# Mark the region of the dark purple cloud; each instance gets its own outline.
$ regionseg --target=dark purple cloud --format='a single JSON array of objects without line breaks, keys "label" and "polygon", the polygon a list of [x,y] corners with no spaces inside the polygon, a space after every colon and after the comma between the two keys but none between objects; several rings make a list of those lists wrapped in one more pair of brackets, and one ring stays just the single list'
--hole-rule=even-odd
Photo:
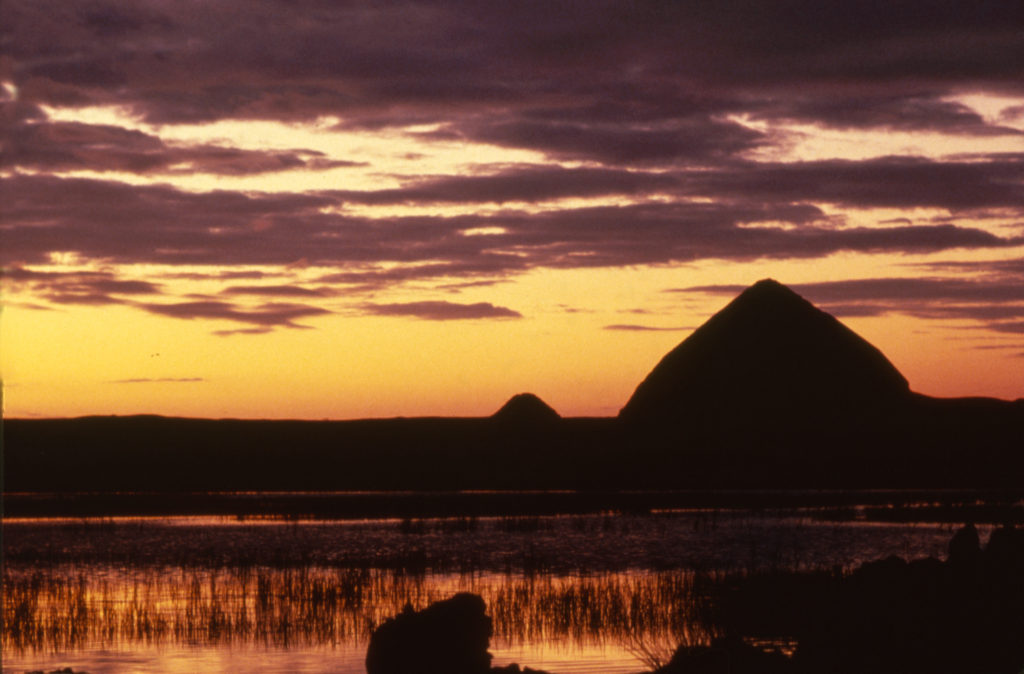
[{"label": "dark purple cloud", "polygon": [[541,151],[550,156],[565,159],[587,159],[615,165],[646,164],[703,163],[727,158],[756,148],[767,141],[762,133],[736,123],[706,118],[677,120],[652,128],[645,124],[630,125],[621,123],[605,124],[521,119],[454,125],[448,133],[471,140],[514,148],[527,148]]},{"label": "dark purple cloud", "polygon": [[937,272],[946,272],[984,274],[994,277],[1000,277],[1010,279],[1019,279],[1024,283],[1024,257],[1014,259],[997,260],[985,261],[955,260],[946,260],[934,262],[914,263],[907,265],[914,268],[931,270]]},{"label": "dark purple cloud", "polygon": [[273,151],[255,151],[215,145],[169,145],[156,136],[115,126],[86,124],[75,122],[32,122],[13,125],[3,129],[7,139],[0,160],[0,168],[56,172],[83,170],[128,172],[139,174],[184,174],[205,173],[221,175],[246,175],[300,169],[320,170],[342,166],[353,166],[353,162],[329,160],[322,152],[311,150]]},{"label": "dark purple cloud", "polygon": [[190,320],[196,319],[225,320],[255,325],[263,328],[278,327],[301,328],[309,327],[294,323],[296,319],[332,313],[325,309],[308,305],[285,303],[267,303],[255,308],[243,308],[230,303],[218,301],[193,301],[167,304],[145,303],[137,303],[136,306],[151,313],[176,318]]},{"label": "dark purple cloud", "polygon": [[[1024,320],[1012,322],[995,323],[988,325],[989,328],[998,332],[1001,332],[1024,336]],[[1019,315],[1024,316],[1024,310]]]},{"label": "dark purple cloud", "polygon": [[79,292],[45,291],[38,295],[50,303],[65,305],[75,305],[98,306],[124,303],[123,299],[116,298],[111,295],[97,292]]},{"label": "dark purple cloud", "polygon": [[[1002,239],[982,230],[952,225],[902,227],[842,228],[832,227],[821,211],[808,205],[758,206],[723,203],[649,204],[631,206],[583,208],[531,217],[494,219],[509,228],[510,234],[496,239],[535,259],[538,265],[569,268],[684,262],[714,258],[739,260],[801,258],[818,257],[841,251],[878,252],[929,252],[953,248],[1002,247],[1022,244],[1021,239]],[[752,223],[792,223],[795,227],[747,226]]]},{"label": "dark purple cloud", "polygon": [[458,293],[465,289],[483,287],[490,287],[503,282],[502,280],[493,280],[486,280],[468,281],[453,283],[445,283],[436,285],[435,288],[439,290],[445,290],[454,293]]},{"label": "dark purple cloud", "polygon": [[[871,278],[865,279],[799,284],[789,286],[796,292],[817,303],[828,303],[862,301],[889,301],[990,302],[1024,302],[1024,284],[1016,280],[1008,281],[973,280],[942,278]],[[743,290],[744,286],[728,285],[707,285],[668,290],[674,293],[685,293],[689,292],[730,295]]]},{"label": "dark purple cloud", "polygon": [[460,304],[443,301],[422,301],[403,303],[366,303],[360,306],[361,310],[368,314],[383,316],[403,316],[436,321],[490,319],[512,319],[523,318],[521,313],[508,308],[487,303]]},{"label": "dark purple cloud", "polygon": [[[482,134],[520,140],[539,111],[560,110],[560,118],[584,134],[614,115],[641,123],[687,120],[693,112],[761,110],[780,98],[818,92],[818,99],[801,107],[823,121],[846,119],[832,110],[820,111],[820,101],[838,100],[847,108],[864,107],[864,100],[908,99],[888,105],[946,128],[958,111],[941,108],[943,97],[951,91],[989,89],[1020,92],[1024,12],[1017,3],[930,2],[921,0],[892,4],[853,0],[840,6],[807,0],[768,5],[752,0],[623,3],[606,1],[551,3],[388,2],[369,5],[307,0],[297,4],[252,0],[189,5],[101,1],[86,4],[44,0],[9,0],[0,7],[6,52],[14,62],[16,83],[27,98],[52,104],[95,103],[126,105],[152,122],[207,121],[229,117],[295,120],[330,114],[363,126],[463,119]],[[578,152],[576,143],[563,144],[547,126],[535,129],[534,139],[546,136],[564,151]],[[474,123],[494,109],[504,113],[498,125]],[[622,158],[647,155],[625,145],[611,154]],[[652,136],[638,134],[635,147],[653,149]],[[876,122],[887,127],[894,117],[888,113]]]},{"label": "dark purple cloud", "polygon": [[[138,187],[111,181],[16,175],[6,180],[3,233],[5,242],[4,260],[34,262],[46,260],[50,251],[75,251],[87,258],[127,262],[185,263],[226,265],[292,262],[304,252],[318,249],[319,241],[295,239],[316,226],[317,209],[334,203],[328,198],[299,194],[251,195],[239,192],[189,193],[164,185]],[[289,260],[286,255],[289,248],[300,253]],[[293,243],[282,248],[276,244],[285,238]],[[314,222],[296,222],[309,216]],[[290,233],[283,231],[295,222]],[[235,248],[236,254],[224,254]]]},{"label": "dark purple cloud", "polygon": [[987,123],[978,113],[962,104],[941,99],[941,95],[894,93],[887,92],[883,95],[851,97],[803,97],[798,94],[785,99],[773,101],[752,112],[752,118],[816,124],[825,127],[848,129],[864,129],[881,128],[899,131],[936,131],[963,136],[1019,136],[1022,132],[1016,129]]},{"label": "dark purple cloud", "polygon": [[232,286],[223,290],[221,294],[234,295],[239,295],[309,297],[323,297],[327,293],[322,289],[313,289],[300,286],[284,285],[273,285],[271,286]]},{"label": "dark purple cloud", "polygon": [[38,271],[17,266],[13,266],[0,271],[0,280],[16,289],[28,290],[37,296],[57,304],[101,305],[126,303],[126,298],[119,296],[152,295],[162,294],[162,286],[148,281],[118,278],[113,272],[72,271],[68,272]]},{"label": "dark purple cloud", "polygon": [[[347,285],[346,291],[361,290],[370,291],[414,281],[433,281],[437,279],[450,277],[473,278],[484,276],[500,276],[525,271],[533,266],[530,260],[519,255],[492,252],[481,248],[460,249],[466,254],[466,259],[458,259],[458,255],[447,261],[407,266],[384,268],[374,265],[357,267],[348,271],[336,272],[316,278],[317,283]],[[491,285],[506,279],[488,278],[438,285],[442,289],[455,289],[477,285]],[[435,259],[443,254],[437,251]]]},{"label": "dark purple cloud", "polygon": [[613,324],[603,326],[603,330],[622,331],[636,331],[640,332],[649,331],[682,331],[692,329],[684,327],[663,327],[643,325],[633,324]]},{"label": "dark purple cloud", "polygon": [[844,300],[890,300],[895,299],[952,302],[1024,302],[1024,284],[1015,282],[937,278],[882,278],[796,285],[798,292],[804,292],[827,301]]},{"label": "dark purple cloud", "polygon": [[[997,276],[970,280],[954,278],[875,278],[791,285],[793,290],[826,311],[842,317],[876,316],[891,313],[899,313],[926,319],[971,321],[980,323],[994,331],[1016,333],[1024,322],[1024,272],[1016,277]],[[743,287],[731,285],[710,285],[668,290],[674,293],[696,293],[731,296],[742,291]]]},{"label": "dark purple cloud", "polygon": [[638,195],[679,190],[680,176],[661,172],[645,172],[591,167],[567,168],[556,165],[515,165],[498,168],[494,173],[484,175],[446,176],[423,177],[410,180],[400,188],[371,191],[352,191],[331,193],[343,202],[373,205],[388,205],[406,203],[465,203],[526,201],[532,202],[572,197],[595,197],[613,195]]},{"label": "dark purple cloud", "polygon": [[210,333],[213,335],[221,337],[239,335],[259,335],[271,333],[273,328],[263,327],[256,328],[245,328],[235,329],[215,330]]},{"label": "dark purple cloud", "polygon": [[861,161],[831,160],[779,164],[755,163],[687,175],[687,189],[696,195],[732,198],[835,203],[859,208],[882,207],[933,207],[960,210],[991,208],[1007,208],[1024,209],[1024,157],[1018,154],[996,155],[979,160],[941,161],[912,157],[886,157]]},{"label": "dark purple cloud", "polygon": [[100,291],[115,294],[152,294],[160,292],[159,286],[150,282],[137,280],[103,279],[99,279],[94,281],[88,282],[88,286]]},{"label": "dark purple cloud", "polygon": [[[303,304],[266,304],[250,309],[226,299],[315,298],[420,282],[446,290],[499,282],[532,269],[674,264],[704,260],[809,259],[838,253],[925,253],[1024,246],[1024,153],[932,158],[897,156],[863,160],[757,161],[790,141],[775,123],[799,123],[821,128],[943,133],[979,141],[997,137],[1019,151],[1020,105],[1009,105],[993,122],[957,99],[963,92],[1024,96],[1024,5],[1014,2],[764,2],[760,0],[519,3],[399,0],[368,4],[317,0],[225,0],[215,3],[126,3],[114,1],[6,0],[0,6],[4,190],[0,226],[3,263],[17,270],[3,280],[57,304],[132,304],[163,316],[232,320],[244,327],[219,333],[259,333],[326,310]],[[147,178],[185,173],[237,176],[351,165],[316,149],[246,150],[218,145],[172,143],[159,137],[160,124],[241,120],[311,121],[321,118],[343,130],[433,125],[429,130],[402,131],[419,139],[484,142],[573,163],[476,166],[475,174],[398,176],[399,188],[359,191],[340,184],[299,192],[187,191],[164,185],[55,177],[54,173],[83,170],[132,173]],[[993,285],[975,293],[927,278],[917,287],[888,288],[900,279],[876,279],[874,285],[809,287],[845,315],[876,315],[897,309],[938,317],[943,311],[1010,326],[1018,300],[1003,300]],[[72,253],[95,266],[137,263],[210,266],[163,274],[167,285],[116,276],[34,276],[56,251]],[[114,105],[154,126],[151,132],[46,118],[46,106]],[[172,297],[166,287],[182,278],[234,282],[213,298]],[[883,207],[908,211],[873,227],[846,227],[843,210]],[[459,216],[397,216],[355,206],[458,205]],[[620,197],[623,205],[514,210],[509,203]],[[469,305],[367,304],[403,316],[453,315]],[[250,269],[257,265],[326,268],[317,279]],[[940,219],[921,220],[915,209],[943,209]]]},{"label": "dark purple cloud", "polygon": [[[248,265],[286,265],[296,262],[341,268],[318,283],[377,284],[450,276],[488,280],[536,267],[575,268],[680,262],[708,259],[808,258],[843,251],[876,252],[931,252],[956,248],[1000,248],[1024,244],[1021,238],[1002,238],[981,229],[951,224],[846,228],[835,227],[818,207],[800,203],[729,200],[713,202],[674,202],[557,209],[533,213],[507,209],[486,215],[373,217],[323,212],[337,203],[331,194],[257,194],[234,192],[191,193],[160,185],[141,187],[106,181],[16,175],[8,180],[10,200],[4,205],[4,257],[12,263],[37,264],[46,261],[52,251],[71,251],[85,258],[121,263]],[[492,234],[465,235],[483,228]]]},{"label": "dark purple cloud", "polygon": [[340,191],[329,194],[341,202],[377,205],[420,203],[467,203],[525,201],[529,202],[574,197],[666,195],[776,203],[825,202],[860,208],[885,207],[922,207],[945,208],[957,211],[975,209],[1024,208],[1024,153],[1003,153],[934,161],[918,157],[885,157],[860,161],[836,160],[779,163],[729,162],[720,167],[696,170],[644,171],[601,168],[568,168],[540,165],[520,165],[501,167],[492,174],[430,177],[409,180],[400,188],[371,191]]},{"label": "dark purple cloud", "polygon": [[161,278],[171,279],[194,280],[239,280],[246,279],[259,280],[270,277],[281,276],[281,274],[276,274],[253,270],[242,270],[240,271],[223,271],[210,273],[200,272],[176,272],[161,275]]}]

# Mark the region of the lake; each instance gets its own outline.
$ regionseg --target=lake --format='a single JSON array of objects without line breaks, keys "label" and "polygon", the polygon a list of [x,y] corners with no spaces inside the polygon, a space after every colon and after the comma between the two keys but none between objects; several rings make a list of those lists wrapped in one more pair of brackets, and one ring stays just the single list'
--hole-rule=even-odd
[{"label": "lake", "polygon": [[[554,672],[638,672],[649,668],[650,657],[665,656],[679,643],[707,643],[721,629],[713,599],[715,585],[733,574],[826,569],[838,574],[866,561],[897,555],[907,558],[944,557],[955,524],[936,522],[882,522],[858,508],[682,508],[640,513],[325,520],[270,517],[185,516],[78,518],[9,518],[4,520],[3,673],[73,667],[76,672],[364,672],[363,659],[372,628],[410,603],[415,609],[464,589],[482,595],[495,624],[491,650],[498,665],[513,662]],[[775,639],[768,647],[791,648],[785,639]],[[983,541],[991,528],[979,526]]]}]

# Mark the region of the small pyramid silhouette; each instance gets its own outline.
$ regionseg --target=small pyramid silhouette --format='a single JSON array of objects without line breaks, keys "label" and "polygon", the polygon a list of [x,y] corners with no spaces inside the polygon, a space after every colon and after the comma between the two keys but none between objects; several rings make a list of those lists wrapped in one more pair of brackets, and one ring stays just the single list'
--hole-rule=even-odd
[{"label": "small pyramid silhouette", "polygon": [[560,419],[560,415],[552,408],[537,396],[531,393],[520,393],[509,399],[491,418],[505,422],[528,423],[548,422]]},{"label": "small pyramid silhouette", "polygon": [[769,418],[850,414],[866,408],[876,409],[906,400],[911,394],[906,380],[881,352],[830,315],[818,309],[789,288],[767,278],[751,286],[666,355],[638,387],[619,415],[626,420],[670,421],[676,419],[698,419],[707,413],[714,417]]}]

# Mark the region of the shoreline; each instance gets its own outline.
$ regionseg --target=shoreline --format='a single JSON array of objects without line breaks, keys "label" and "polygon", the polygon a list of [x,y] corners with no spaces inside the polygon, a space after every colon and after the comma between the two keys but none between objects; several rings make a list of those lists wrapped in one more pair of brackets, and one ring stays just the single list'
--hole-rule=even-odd
[{"label": "shoreline", "polygon": [[766,513],[773,511],[829,521],[899,522],[1024,524],[1024,489],[1004,489],[766,490],[560,490],[426,491],[254,492],[4,492],[3,497],[3,519],[208,516],[255,520],[326,520],[431,519],[613,514],[658,515],[684,512],[747,510]]}]

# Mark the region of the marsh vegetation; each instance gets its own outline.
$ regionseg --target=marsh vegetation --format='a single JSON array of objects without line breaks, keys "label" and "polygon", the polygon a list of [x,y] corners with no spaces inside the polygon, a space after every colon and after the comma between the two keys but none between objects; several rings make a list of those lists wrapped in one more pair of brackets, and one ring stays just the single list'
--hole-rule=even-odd
[{"label": "marsh vegetation", "polygon": [[132,642],[186,644],[228,644],[245,642],[282,647],[301,644],[329,644],[344,641],[365,642],[373,627],[409,604],[418,609],[462,589],[483,595],[494,620],[495,638],[511,645],[553,640],[580,644],[627,641],[635,634],[649,640],[705,642],[715,635],[714,614],[707,609],[706,578],[681,570],[652,573],[622,572],[564,576],[532,574],[412,574],[391,570],[316,568],[149,569],[137,571],[53,567],[47,571],[5,571],[4,624],[5,650],[69,651],[86,645],[112,646]]},{"label": "marsh vegetation", "polygon": [[[892,554],[914,557],[944,555],[951,529],[950,525],[870,523],[843,516],[827,522],[820,511],[784,511],[700,509],[648,514],[603,513],[594,515],[422,518],[334,521],[269,518],[204,517],[13,520],[4,521],[3,632],[5,658],[31,667],[48,666],[50,655],[84,653],[91,649],[194,648],[264,648],[280,654],[306,648],[363,649],[373,627],[408,604],[417,609],[460,590],[482,595],[494,620],[496,646],[518,654],[520,663],[555,643],[579,664],[599,653],[610,668],[616,657],[622,671],[641,669],[681,643],[704,645],[730,628],[732,592],[739,584],[783,587],[789,578],[816,570],[826,576],[844,573],[858,563]],[[764,643],[787,649],[785,629],[762,629]],[[328,650],[305,671],[319,671],[334,654]]]}]

